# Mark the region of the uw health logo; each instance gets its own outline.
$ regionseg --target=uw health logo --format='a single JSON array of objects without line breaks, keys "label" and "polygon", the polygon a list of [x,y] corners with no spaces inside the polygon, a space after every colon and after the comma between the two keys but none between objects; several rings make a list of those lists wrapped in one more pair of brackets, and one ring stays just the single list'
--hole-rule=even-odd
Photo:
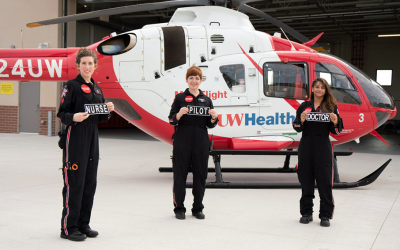
[{"label": "uw health logo", "polygon": [[295,118],[295,116],[290,114],[290,112],[280,113],[276,112],[274,115],[266,116],[258,116],[254,113],[248,114],[249,113],[235,114],[219,114],[218,117],[219,121],[218,126],[223,127],[230,126],[228,127],[235,126],[243,126],[241,125],[248,126],[261,125],[259,126],[268,125],[291,124]]}]

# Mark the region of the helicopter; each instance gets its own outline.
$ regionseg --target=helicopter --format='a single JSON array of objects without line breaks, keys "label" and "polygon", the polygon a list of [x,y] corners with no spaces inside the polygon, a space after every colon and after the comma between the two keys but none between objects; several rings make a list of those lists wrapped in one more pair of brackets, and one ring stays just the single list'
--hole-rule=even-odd
[{"label": "helicopter", "polygon": [[[326,78],[338,103],[338,108],[345,127],[340,135],[329,135],[333,146],[356,140],[365,135],[372,134],[387,144],[375,129],[396,115],[397,111],[392,98],[381,86],[356,67],[337,57],[311,49],[323,33],[312,39],[307,38],[279,21],[245,4],[252,1],[232,1],[237,4],[240,11],[255,14],[277,25],[283,32],[272,35],[255,30],[246,14],[220,6],[202,6],[178,8],[168,23],[146,25],[141,29],[129,31],[118,35],[114,33],[100,41],[88,46],[98,57],[98,73],[94,76],[97,83],[102,89],[107,102],[114,102],[116,113],[148,134],[171,145],[174,131],[167,118],[175,96],[184,90],[186,69],[193,65],[200,67],[203,74],[201,90],[213,100],[214,106],[218,111],[219,124],[212,130],[210,152],[215,162],[216,183],[208,183],[207,187],[249,188],[278,187],[299,187],[299,184],[236,184],[223,182],[220,163],[222,154],[251,155],[286,155],[284,167],[277,169],[242,169],[246,172],[296,172],[289,165],[290,156],[296,154],[302,134],[293,130],[292,125],[298,107],[311,96],[311,82],[318,77]],[[23,81],[65,81],[75,78],[78,72],[75,66],[77,48],[59,49],[0,49],[0,79]],[[106,15],[162,8],[179,5],[209,5],[201,0],[178,1],[165,2],[128,6],[79,14],[28,24],[28,28]],[[390,159],[372,174],[356,182],[348,183],[340,182],[337,169],[336,156],[352,154],[348,152],[335,152],[335,180],[334,187],[343,188],[367,185],[373,182],[390,162]],[[298,39],[301,43],[282,38],[282,33],[286,36],[285,31]],[[162,172],[171,170],[159,168]]]}]

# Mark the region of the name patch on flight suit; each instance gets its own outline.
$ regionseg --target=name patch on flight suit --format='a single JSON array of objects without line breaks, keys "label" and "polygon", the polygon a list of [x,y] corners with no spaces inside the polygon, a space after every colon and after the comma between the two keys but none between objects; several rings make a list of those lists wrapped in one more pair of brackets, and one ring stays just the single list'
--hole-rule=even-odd
[{"label": "name patch on flight suit", "polygon": [[331,114],[327,113],[312,112],[307,114],[306,121],[323,122],[330,122],[330,115]]},{"label": "name patch on flight suit", "polygon": [[187,107],[189,110],[190,111],[186,114],[191,115],[205,116],[209,116],[211,115],[207,112],[210,110],[210,107],[197,106],[193,106],[189,105]]},{"label": "name patch on flight suit", "polygon": [[84,105],[85,113],[86,111],[89,115],[102,114],[108,114],[110,113],[108,108],[106,104],[105,103],[102,103],[98,104],[84,104]]}]

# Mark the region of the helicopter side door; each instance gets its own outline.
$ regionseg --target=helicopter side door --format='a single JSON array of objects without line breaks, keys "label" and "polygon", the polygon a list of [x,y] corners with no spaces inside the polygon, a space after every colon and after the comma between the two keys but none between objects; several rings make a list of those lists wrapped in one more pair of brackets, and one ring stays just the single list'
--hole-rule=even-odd
[{"label": "helicopter side door", "polygon": [[301,102],[309,98],[309,57],[305,56],[297,56],[293,59],[285,58],[284,62],[279,58],[263,58],[259,64],[262,68],[263,72],[259,80],[259,98],[258,102],[259,110],[259,116],[255,117],[255,121],[260,127],[259,135],[271,135],[282,136],[296,140],[301,139],[297,132],[293,130],[292,123],[295,118],[297,108]]}]

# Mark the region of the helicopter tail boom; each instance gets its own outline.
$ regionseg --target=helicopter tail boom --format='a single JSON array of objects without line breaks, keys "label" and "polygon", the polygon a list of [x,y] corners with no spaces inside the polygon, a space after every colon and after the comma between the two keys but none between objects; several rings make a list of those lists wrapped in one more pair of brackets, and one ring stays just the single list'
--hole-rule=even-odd
[{"label": "helicopter tail boom", "polygon": [[69,79],[68,70],[68,65],[74,65],[74,61],[75,57],[73,56],[79,48],[68,48],[66,49],[1,49],[0,66],[0,79],[5,80],[10,80],[26,82],[29,81],[65,81]]}]

